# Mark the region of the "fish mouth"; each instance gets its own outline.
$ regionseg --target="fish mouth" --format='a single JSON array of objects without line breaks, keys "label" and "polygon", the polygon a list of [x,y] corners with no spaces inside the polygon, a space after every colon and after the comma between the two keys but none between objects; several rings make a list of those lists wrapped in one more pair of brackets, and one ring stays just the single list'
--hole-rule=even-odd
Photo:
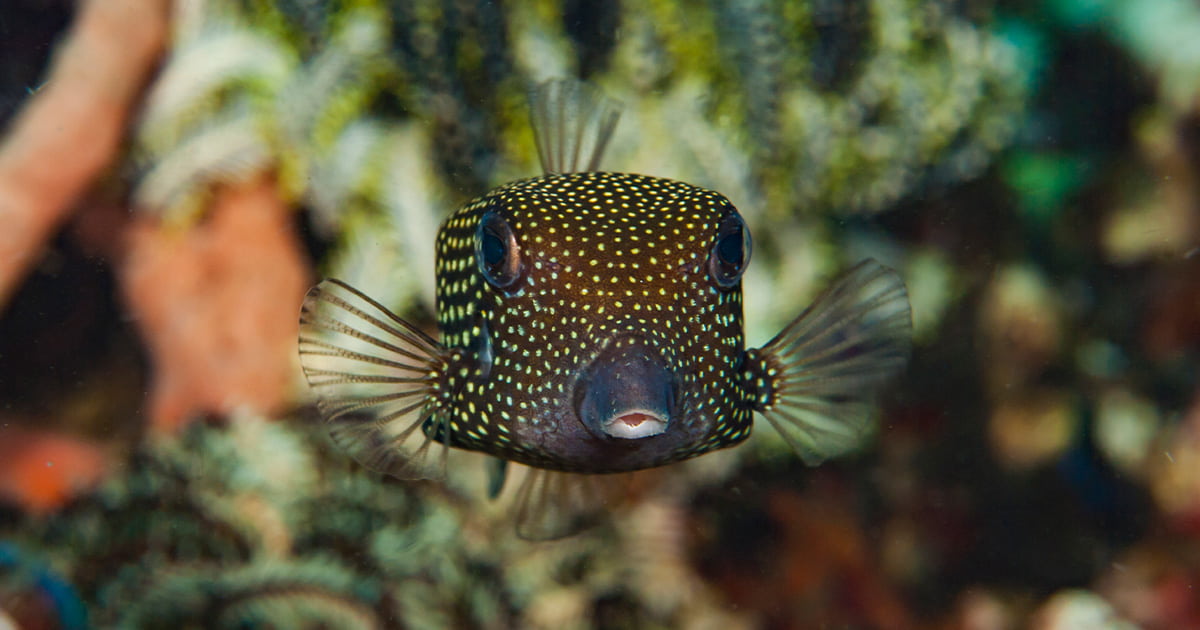
[{"label": "fish mouth", "polygon": [[620,337],[610,344],[586,369],[576,385],[576,410],[581,422],[595,435],[621,439],[639,439],[659,435],[667,432],[674,409],[676,386],[674,376],[659,353],[638,337]]},{"label": "fish mouth", "polygon": [[627,439],[634,439],[658,435],[666,431],[669,420],[647,410],[639,410],[630,411],[617,416],[602,424],[602,431],[612,437]]}]

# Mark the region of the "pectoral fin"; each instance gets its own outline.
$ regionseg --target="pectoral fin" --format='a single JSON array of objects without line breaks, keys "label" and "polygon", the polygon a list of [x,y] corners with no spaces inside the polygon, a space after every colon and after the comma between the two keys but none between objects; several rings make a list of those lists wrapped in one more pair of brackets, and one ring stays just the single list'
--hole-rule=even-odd
[{"label": "pectoral fin", "polygon": [[762,349],[748,351],[743,372],[747,388],[753,397],[752,405],[767,419],[804,461],[812,465],[854,449],[872,428],[876,410],[876,399],[885,384],[905,366],[911,350],[911,310],[905,285],[897,272],[868,259],[847,272],[805,311]]},{"label": "pectoral fin", "polygon": [[448,367],[449,354],[441,345],[358,290],[336,279],[325,280],[308,292],[302,306],[299,347],[301,366],[318,399],[318,408],[328,425],[333,441],[367,467],[405,479],[444,477],[449,425],[437,414],[436,391]]}]

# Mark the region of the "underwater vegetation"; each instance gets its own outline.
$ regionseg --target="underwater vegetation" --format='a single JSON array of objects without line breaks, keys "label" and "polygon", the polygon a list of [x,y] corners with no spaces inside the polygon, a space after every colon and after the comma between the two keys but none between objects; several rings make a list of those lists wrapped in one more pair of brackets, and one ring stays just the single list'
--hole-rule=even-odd
[{"label": "underwater vegetation", "polygon": [[431,484],[384,483],[354,466],[341,465],[325,444],[284,424],[242,415],[223,427],[196,423],[175,437],[153,441],[133,454],[119,479],[62,510],[61,517],[36,528],[37,544],[47,551],[46,564],[70,567],[76,594],[94,604],[86,621],[93,627],[310,627],[365,628],[527,627],[531,605],[553,585],[570,587],[571,563],[598,564],[600,550],[593,544],[567,549],[547,547],[531,556],[507,543],[461,493]]},{"label": "underwater vegetation", "polygon": [[[0,18],[0,386],[0,628],[164,627],[797,628],[1200,628],[1200,161],[1197,68],[1200,13],[1188,0],[890,0],[563,2],[246,0],[5,0]],[[725,194],[754,233],[754,256],[744,280],[746,344],[760,347],[840,272],[872,257],[903,275],[913,306],[914,360],[885,398],[875,435],[845,457],[809,469],[772,430],[757,431],[747,445],[667,467],[627,487],[604,524],[565,541],[530,544],[513,535],[510,494],[487,500],[487,465],[471,454],[450,460],[457,474],[445,482],[384,479],[334,451],[303,384],[295,347],[303,292],[320,277],[340,277],[430,335],[435,329],[434,232],[455,207],[497,185],[539,172],[525,108],[527,88],[550,77],[585,77],[625,104],[604,168],[682,180]]]}]

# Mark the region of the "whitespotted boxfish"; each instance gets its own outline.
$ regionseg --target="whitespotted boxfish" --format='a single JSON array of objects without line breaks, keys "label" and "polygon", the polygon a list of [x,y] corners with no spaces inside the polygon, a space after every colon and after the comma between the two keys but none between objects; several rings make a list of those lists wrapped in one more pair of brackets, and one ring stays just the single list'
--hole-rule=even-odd
[{"label": "whitespotted boxfish", "polygon": [[721,194],[678,181],[596,170],[619,113],[615,104],[586,83],[556,80],[539,87],[532,96],[533,122],[545,175],[506,184],[465,205],[446,220],[436,238],[437,314],[442,340],[438,342],[341,280],[327,279],[308,292],[301,314],[300,360],[335,440],[366,466],[403,478],[434,478],[445,474],[447,446],[494,455],[492,494],[499,493],[508,461],[533,467],[517,492],[517,532],[532,539],[570,534],[604,508],[604,494],[588,487],[609,475],[665,465],[737,444],[750,436],[755,412],[770,422],[805,461],[814,464],[855,447],[870,427],[878,391],[907,361],[911,341],[910,307],[904,283],[895,272],[869,259],[854,267],[763,348],[744,348],[741,279],[751,257],[751,234],[736,208]]}]

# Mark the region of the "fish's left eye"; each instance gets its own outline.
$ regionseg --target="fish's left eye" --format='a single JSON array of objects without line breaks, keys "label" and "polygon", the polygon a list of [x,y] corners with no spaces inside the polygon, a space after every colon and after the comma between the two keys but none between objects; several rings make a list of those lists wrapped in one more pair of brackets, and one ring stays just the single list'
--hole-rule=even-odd
[{"label": "fish's left eye", "polygon": [[486,280],[497,288],[506,289],[515,284],[521,275],[522,267],[520,252],[515,235],[506,220],[497,213],[490,211],[485,213],[481,219],[476,231],[475,251],[478,268]]},{"label": "fish's left eye", "polygon": [[714,281],[722,288],[730,288],[736,285],[748,264],[751,252],[751,240],[749,230],[740,216],[735,212],[724,218],[720,225],[709,257],[708,266],[709,272]]}]

